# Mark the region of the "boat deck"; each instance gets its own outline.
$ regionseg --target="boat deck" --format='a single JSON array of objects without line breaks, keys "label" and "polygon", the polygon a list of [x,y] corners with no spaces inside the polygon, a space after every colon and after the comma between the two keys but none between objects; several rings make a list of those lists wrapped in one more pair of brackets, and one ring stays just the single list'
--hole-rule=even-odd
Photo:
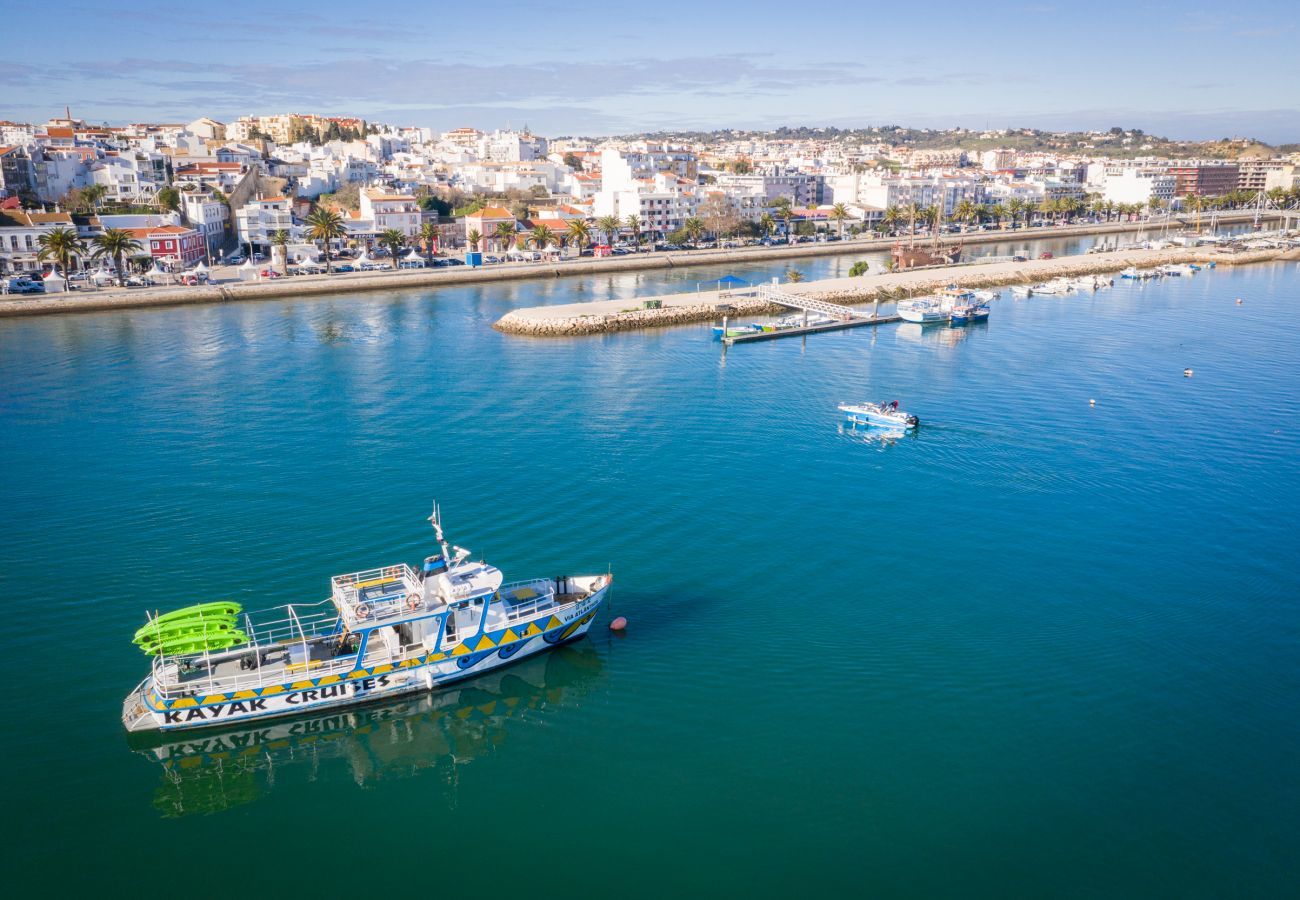
[{"label": "boat deck", "polygon": [[893,316],[855,318],[818,325],[803,326],[770,331],[757,331],[752,333],[725,337],[722,341],[727,345],[760,341],[861,327],[871,325],[878,325],[902,321],[900,316]]}]

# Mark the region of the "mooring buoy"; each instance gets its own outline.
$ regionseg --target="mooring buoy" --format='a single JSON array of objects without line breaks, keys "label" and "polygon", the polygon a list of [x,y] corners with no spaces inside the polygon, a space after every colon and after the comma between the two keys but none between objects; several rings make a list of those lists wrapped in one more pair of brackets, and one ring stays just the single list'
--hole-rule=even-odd
[{"label": "mooring buoy", "polygon": [[620,632],[626,629],[627,625],[627,618],[620,616],[613,619],[610,623],[609,628],[611,631]]}]

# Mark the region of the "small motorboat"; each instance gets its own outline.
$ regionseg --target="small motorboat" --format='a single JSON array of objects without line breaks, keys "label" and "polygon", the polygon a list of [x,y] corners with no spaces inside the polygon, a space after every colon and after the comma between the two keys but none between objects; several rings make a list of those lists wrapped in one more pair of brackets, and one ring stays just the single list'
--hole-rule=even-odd
[{"label": "small motorboat", "polygon": [[948,323],[952,308],[934,297],[921,297],[899,301],[897,305],[897,313],[904,321],[922,324]]},{"label": "small motorboat", "polygon": [[839,404],[838,409],[845,414],[847,421],[853,424],[898,429],[914,429],[919,423],[919,418],[899,408],[898,400],[892,402]]},{"label": "small motorboat", "polygon": [[1017,297],[1028,297],[1033,294],[1033,290],[1031,286],[1025,285],[1014,285],[1011,289],[1012,294]]}]

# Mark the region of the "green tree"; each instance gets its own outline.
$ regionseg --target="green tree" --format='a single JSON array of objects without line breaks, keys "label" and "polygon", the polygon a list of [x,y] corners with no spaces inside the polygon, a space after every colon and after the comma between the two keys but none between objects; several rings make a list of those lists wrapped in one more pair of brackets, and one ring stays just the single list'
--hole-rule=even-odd
[{"label": "green tree", "polygon": [[398,266],[400,261],[400,253],[406,244],[406,236],[400,229],[390,228],[381,232],[377,239],[377,243],[389,251],[395,270]]},{"label": "green tree", "polygon": [[804,280],[804,274],[799,270],[791,268],[787,268],[784,273],[787,281],[791,283],[798,283]]},{"label": "green tree", "polygon": [[896,232],[904,217],[898,205],[889,205],[885,210],[881,219],[881,223],[889,232]]},{"label": "green tree", "polygon": [[865,261],[860,260],[854,263],[850,268],[848,272],[848,277],[857,277],[867,274],[870,265]]},{"label": "green tree", "polygon": [[624,219],[627,229],[632,233],[633,242],[639,245],[641,241],[641,228],[642,224],[640,218],[637,214],[630,214]]},{"label": "green tree", "polygon": [[761,233],[766,237],[771,237],[776,227],[775,220],[771,214],[764,212],[760,217],[758,221],[758,226]]},{"label": "green tree", "polygon": [[509,249],[515,238],[516,234],[515,222],[499,222],[496,226],[494,231],[495,239],[500,242],[500,249],[502,253]]},{"label": "green tree", "polygon": [[467,235],[467,242],[470,248],[471,252],[478,252],[479,245],[482,237],[479,231],[475,229],[476,230],[470,230]]},{"label": "green tree", "polygon": [[87,203],[89,203],[94,210],[98,210],[108,191],[108,187],[102,184],[94,183],[81,190],[82,196]]},{"label": "green tree", "polygon": [[286,274],[288,265],[287,247],[290,241],[290,235],[288,231],[281,229],[274,232],[270,235],[270,241],[273,247],[279,251],[281,265],[283,266]]},{"label": "green tree", "polygon": [[62,273],[65,289],[69,287],[69,268],[73,258],[85,254],[86,249],[74,229],[61,225],[37,237],[38,259],[42,261],[51,261],[59,266]]},{"label": "green tree", "polygon": [[179,191],[175,187],[167,186],[159,190],[156,196],[155,202],[160,209],[164,211],[179,211],[180,207],[181,199]]},{"label": "green tree", "polygon": [[968,225],[973,221],[977,219],[979,214],[977,207],[971,200],[964,198],[957,205],[954,210],[953,218],[962,223],[964,227]]},{"label": "green tree", "polygon": [[337,212],[323,207],[318,207],[306,217],[305,222],[308,227],[308,236],[311,240],[322,242],[327,269],[327,273],[332,272],[332,255],[331,242],[343,238],[347,233],[343,219]]},{"label": "green tree", "polygon": [[612,246],[617,240],[621,228],[621,224],[618,218],[612,215],[607,215],[599,218],[596,223],[598,229],[605,233],[609,245]]},{"label": "green tree", "polygon": [[541,223],[533,229],[528,238],[529,243],[538,249],[544,251],[551,245],[557,243],[557,235],[547,226]]},{"label": "green tree", "polygon": [[705,227],[703,221],[697,217],[692,216],[685,220],[682,227],[690,243],[695,244],[699,242],[705,233]]},{"label": "green tree", "polygon": [[124,258],[139,252],[144,248],[141,242],[135,239],[130,232],[120,229],[108,228],[92,239],[92,256],[97,259],[110,258],[113,262],[119,286],[124,286],[125,282]]},{"label": "green tree", "polygon": [[843,238],[845,221],[850,217],[846,204],[842,203],[835,203],[832,207],[830,214],[830,218],[837,223],[839,238]]},{"label": "green tree", "polygon": [[572,245],[576,245],[580,256],[585,245],[591,243],[592,231],[588,221],[581,219],[575,219],[568,222],[567,231],[568,242]]},{"label": "green tree", "polygon": [[[424,244],[426,263],[431,263],[434,249],[438,244],[439,234],[437,225],[432,222],[426,222],[421,224],[417,234],[418,240]],[[477,242],[480,238],[477,231],[473,231],[467,237],[471,238],[472,249],[477,250]]]}]

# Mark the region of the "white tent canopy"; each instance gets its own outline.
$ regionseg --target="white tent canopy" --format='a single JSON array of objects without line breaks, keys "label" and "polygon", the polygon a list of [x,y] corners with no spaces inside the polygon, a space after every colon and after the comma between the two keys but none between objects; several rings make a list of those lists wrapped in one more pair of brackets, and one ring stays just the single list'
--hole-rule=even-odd
[{"label": "white tent canopy", "polygon": [[423,257],[414,249],[413,249],[402,259],[405,261],[423,261]]}]

